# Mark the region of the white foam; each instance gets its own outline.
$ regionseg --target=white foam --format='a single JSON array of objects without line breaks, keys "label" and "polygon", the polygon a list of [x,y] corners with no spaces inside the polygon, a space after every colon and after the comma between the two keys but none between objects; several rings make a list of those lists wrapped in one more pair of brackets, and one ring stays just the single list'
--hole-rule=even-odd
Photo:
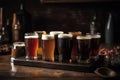
[{"label": "white foam", "polygon": [[14,42],[13,45],[15,50],[17,46],[25,47],[23,46],[25,46],[25,42]]},{"label": "white foam", "polygon": [[54,39],[54,35],[46,34],[42,34],[42,40],[47,40]]},{"label": "white foam", "polygon": [[85,39],[92,39],[92,37],[90,36],[77,36],[76,39],[82,39],[80,40]]},{"label": "white foam", "polygon": [[101,35],[97,34],[96,35],[92,35],[92,38],[101,38]]},{"label": "white foam", "polygon": [[25,38],[38,38],[39,37],[37,33],[35,32],[33,33],[25,33],[24,39]]},{"label": "white foam", "polygon": [[63,34],[65,32],[61,31],[51,31],[50,34],[52,35]]},{"label": "white foam", "polygon": [[33,36],[35,35],[31,36],[26,36],[23,38],[38,38],[38,36],[37,35]]},{"label": "white foam", "polygon": [[58,38],[72,38],[72,34],[60,34],[59,33]]}]

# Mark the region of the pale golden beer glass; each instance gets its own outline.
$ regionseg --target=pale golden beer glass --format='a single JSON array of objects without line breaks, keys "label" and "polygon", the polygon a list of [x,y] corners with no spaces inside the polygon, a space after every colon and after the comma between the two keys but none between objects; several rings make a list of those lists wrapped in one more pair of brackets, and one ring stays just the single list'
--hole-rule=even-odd
[{"label": "pale golden beer glass", "polygon": [[48,61],[54,61],[54,56],[55,42],[54,35],[47,34],[43,34],[42,37],[42,41],[43,55],[43,60]]},{"label": "pale golden beer glass", "polygon": [[42,49],[42,34],[46,34],[46,31],[35,31],[38,35],[39,36],[38,41],[38,49],[37,53],[38,59],[42,59],[43,50]]}]

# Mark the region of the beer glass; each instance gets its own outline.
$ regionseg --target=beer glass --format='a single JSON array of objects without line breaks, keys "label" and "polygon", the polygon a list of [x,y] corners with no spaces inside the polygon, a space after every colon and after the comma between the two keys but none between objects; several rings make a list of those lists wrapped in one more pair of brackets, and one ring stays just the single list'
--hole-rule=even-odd
[{"label": "beer glass", "polygon": [[23,42],[15,42],[14,41],[13,46],[11,50],[11,61],[12,63],[14,59],[20,57],[22,57],[26,55],[25,52],[25,43]]},{"label": "beer glass", "polygon": [[43,60],[48,61],[54,61],[54,54],[55,44],[54,35],[46,34],[42,34],[42,41],[43,55]]},{"label": "beer glass", "polygon": [[91,61],[94,61],[96,57],[98,54],[100,43],[101,35],[99,34],[95,34],[90,36],[92,37],[91,44],[91,50],[90,55]]},{"label": "beer glass", "polygon": [[59,57],[58,48],[58,34],[63,34],[65,32],[61,31],[50,31],[50,34],[53,35],[54,35],[55,39],[55,44],[54,57],[54,61],[59,61]]},{"label": "beer glass", "polygon": [[26,54],[26,58],[29,59],[37,59],[37,55],[38,45],[38,35],[35,33],[25,33],[25,44]]},{"label": "beer glass", "polygon": [[89,54],[90,56],[89,52],[90,54],[91,41],[91,36],[77,36],[76,39],[77,39],[77,43],[78,55],[78,63],[89,63]]},{"label": "beer glass", "polygon": [[72,42],[73,46],[72,44],[72,50],[71,55],[72,63],[77,63],[78,56],[77,47],[77,42],[76,38],[77,36],[81,36],[82,34],[82,32],[78,31],[74,32],[70,32],[68,33],[73,35]]},{"label": "beer glass", "polygon": [[72,45],[72,35],[70,34],[59,34],[58,37],[58,44],[59,58],[59,62],[62,62],[69,63],[71,59],[71,55]]},{"label": "beer glass", "polygon": [[42,59],[43,50],[42,49],[42,34],[46,34],[46,31],[35,31],[38,35],[39,36],[38,45],[38,49],[37,53],[38,59]]}]

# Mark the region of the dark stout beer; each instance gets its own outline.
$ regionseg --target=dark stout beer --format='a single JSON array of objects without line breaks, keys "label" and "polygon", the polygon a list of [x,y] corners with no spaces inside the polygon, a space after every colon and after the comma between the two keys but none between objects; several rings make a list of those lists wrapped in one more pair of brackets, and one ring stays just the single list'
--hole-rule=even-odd
[{"label": "dark stout beer", "polygon": [[84,63],[88,62],[89,58],[90,49],[91,45],[91,37],[89,36],[77,36],[76,40],[77,38],[78,50],[78,63]]},{"label": "dark stout beer", "polygon": [[58,45],[59,57],[59,61],[62,62],[68,62],[66,63],[70,62],[71,57],[72,43],[72,35],[70,34],[59,34],[58,37]]},{"label": "dark stout beer", "polygon": [[98,55],[99,48],[100,44],[101,35],[99,34],[95,34],[90,36],[92,37],[91,44],[91,48],[90,57],[91,61],[94,61],[96,56]]}]

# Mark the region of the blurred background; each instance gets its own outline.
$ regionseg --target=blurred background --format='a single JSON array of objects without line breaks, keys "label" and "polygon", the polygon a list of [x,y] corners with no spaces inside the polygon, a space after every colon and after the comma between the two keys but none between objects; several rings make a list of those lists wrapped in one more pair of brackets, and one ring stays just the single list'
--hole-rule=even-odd
[{"label": "blurred background", "polygon": [[12,26],[13,17],[13,13],[16,13],[20,11],[20,5],[23,1],[25,10],[30,14],[31,18],[28,19],[31,19],[31,23],[29,23],[29,28],[27,28],[31,31],[36,31],[43,30],[48,32],[50,31],[57,30],[61,30],[65,32],[74,31],[81,31],[83,34],[91,32],[90,31],[90,26],[94,21],[95,31],[101,33],[102,39],[102,43],[106,42],[105,41],[105,29],[107,25],[109,14],[110,12],[112,15],[112,19],[113,33],[114,43],[120,43],[120,39],[119,35],[120,33],[119,28],[120,24],[120,12],[119,7],[120,9],[120,5],[119,1],[106,1],[88,0],[77,0],[73,1],[65,0],[40,0],[42,1],[38,0],[0,0],[0,7],[3,8],[3,26],[6,22],[6,18],[7,20],[9,17],[10,23]]}]

